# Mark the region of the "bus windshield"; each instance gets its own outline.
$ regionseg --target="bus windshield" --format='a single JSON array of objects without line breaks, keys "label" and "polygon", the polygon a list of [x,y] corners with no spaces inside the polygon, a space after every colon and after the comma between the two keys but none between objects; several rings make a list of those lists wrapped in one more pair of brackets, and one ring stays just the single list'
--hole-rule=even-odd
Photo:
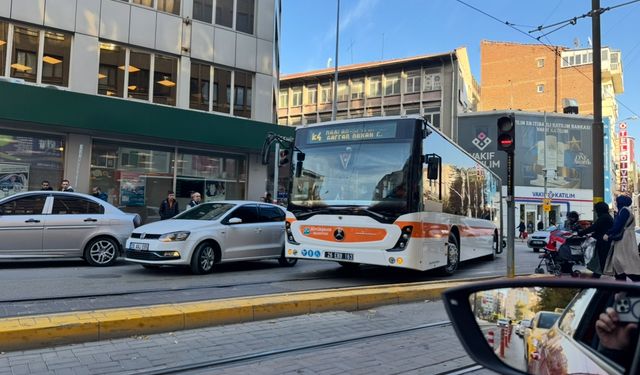
[{"label": "bus windshield", "polygon": [[290,205],[289,209],[293,211],[308,211],[322,209],[351,207],[384,214],[397,216],[407,211],[407,191],[411,161],[412,147],[410,138],[381,141],[343,142],[318,146],[298,146],[299,152],[303,152],[305,156],[300,177],[293,177]]}]

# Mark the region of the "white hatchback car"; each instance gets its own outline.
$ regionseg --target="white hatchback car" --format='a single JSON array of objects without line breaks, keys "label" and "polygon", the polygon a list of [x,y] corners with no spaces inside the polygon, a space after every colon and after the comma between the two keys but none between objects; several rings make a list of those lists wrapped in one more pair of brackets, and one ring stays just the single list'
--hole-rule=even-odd
[{"label": "white hatchback car", "polygon": [[190,266],[193,274],[202,274],[211,272],[215,263],[249,260],[277,259],[282,266],[292,266],[296,264],[296,259],[287,259],[284,255],[285,211],[277,205],[247,201],[217,201],[201,204],[182,213],[171,219],[148,224],[137,228],[127,241],[126,260],[141,264],[146,268],[157,268],[162,265]]}]

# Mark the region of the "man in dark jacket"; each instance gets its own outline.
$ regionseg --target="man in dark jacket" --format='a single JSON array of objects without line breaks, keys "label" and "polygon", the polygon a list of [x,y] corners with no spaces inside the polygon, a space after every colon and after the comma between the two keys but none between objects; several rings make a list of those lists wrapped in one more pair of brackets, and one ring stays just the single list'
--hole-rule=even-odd
[{"label": "man in dark jacket", "polygon": [[578,236],[583,236],[587,234],[593,233],[592,236],[596,241],[595,249],[593,257],[589,262],[587,266],[593,273],[593,278],[600,278],[603,272],[603,270],[610,247],[610,242],[602,238],[609,231],[613,224],[613,219],[609,212],[609,206],[604,202],[599,202],[594,205],[594,210],[597,216],[597,218],[593,224],[586,229],[578,231]]},{"label": "man in dark jacket", "polygon": [[159,213],[161,220],[169,219],[175,216],[179,213],[179,208],[177,200],[175,198],[175,194],[173,191],[169,191],[166,199],[162,201],[159,209]]}]

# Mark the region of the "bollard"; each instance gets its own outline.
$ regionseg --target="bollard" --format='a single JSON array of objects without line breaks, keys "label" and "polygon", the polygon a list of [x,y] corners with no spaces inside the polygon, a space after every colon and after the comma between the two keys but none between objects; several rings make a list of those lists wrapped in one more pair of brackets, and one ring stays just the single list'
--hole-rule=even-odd
[{"label": "bollard", "polygon": [[509,333],[509,328],[504,328],[503,331],[503,336],[505,343],[505,347],[508,348],[509,348],[509,340],[510,338]]},{"label": "bollard", "polygon": [[500,348],[500,356],[501,358],[505,358],[505,339],[506,335],[505,334],[506,332],[504,328],[501,328],[500,337],[501,335]]},{"label": "bollard", "polygon": [[487,340],[489,345],[490,345],[493,350],[495,346],[494,334],[495,333],[491,330],[490,329],[487,333]]}]

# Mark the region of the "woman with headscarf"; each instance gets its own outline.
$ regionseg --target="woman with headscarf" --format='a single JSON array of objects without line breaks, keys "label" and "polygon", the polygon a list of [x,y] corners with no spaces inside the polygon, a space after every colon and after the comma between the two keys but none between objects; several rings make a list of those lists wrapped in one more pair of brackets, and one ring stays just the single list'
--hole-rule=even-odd
[{"label": "woman with headscarf", "polygon": [[611,228],[614,221],[609,212],[609,206],[604,202],[599,202],[594,205],[594,210],[597,215],[597,218],[590,227],[578,231],[578,236],[583,236],[592,233],[592,238],[596,240],[594,255],[588,263],[587,268],[593,272],[593,278],[600,278],[603,272],[604,267],[610,247],[609,241],[604,240],[603,237]]},{"label": "woman with headscarf", "polygon": [[629,207],[632,205],[632,200],[629,196],[621,195],[616,198],[616,202],[618,213],[615,219],[612,228],[602,238],[607,241],[613,241],[613,245],[607,257],[604,269],[604,274],[609,275],[614,275],[617,280],[624,280],[628,277],[633,281],[640,281],[640,255],[638,251],[634,230],[635,228],[635,219]]}]

